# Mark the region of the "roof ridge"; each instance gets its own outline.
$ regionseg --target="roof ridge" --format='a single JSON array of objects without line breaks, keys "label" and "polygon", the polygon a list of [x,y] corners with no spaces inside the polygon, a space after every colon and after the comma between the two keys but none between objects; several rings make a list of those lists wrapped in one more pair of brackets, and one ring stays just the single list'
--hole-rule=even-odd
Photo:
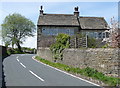
[{"label": "roof ridge", "polygon": [[74,16],[74,14],[51,14],[45,13],[42,15],[59,15],[70,16]]},{"label": "roof ridge", "polygon": [[92,17],[88,16],[84,17],[85,16],[79,16],[79,18],[103,18],[104,20],[104,17]]}]

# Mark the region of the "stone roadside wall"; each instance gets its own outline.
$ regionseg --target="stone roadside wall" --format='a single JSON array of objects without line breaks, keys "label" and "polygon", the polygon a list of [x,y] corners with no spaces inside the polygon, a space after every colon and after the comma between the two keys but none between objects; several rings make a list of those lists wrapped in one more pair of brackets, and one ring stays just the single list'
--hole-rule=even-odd
[{"label": "stone roadside wall", "polygon": [[1,46],[0,44],[0,57],[3,58],[7,56],[7,50],[5,46]]},{"label": "stone roadside wall", "polygon": [[[94,68],[100,72],[102,72],[107,75],[118,76],[118,72],[120,72],[120,71],[117,70],[120,70],[120,51],[119,49],[109,48],[104,49],[102,48],[98,48],[94,49],[88,48],[90,49],[65,49],[63,55],[63,60],[61,61],[59,60],[58,62],[68,65],[76,67],[84,68],[88,66],[89,67]],[[39,56],[48,60],[53,61],[52,54],[49,48],[39,48],[37,54]]]}]

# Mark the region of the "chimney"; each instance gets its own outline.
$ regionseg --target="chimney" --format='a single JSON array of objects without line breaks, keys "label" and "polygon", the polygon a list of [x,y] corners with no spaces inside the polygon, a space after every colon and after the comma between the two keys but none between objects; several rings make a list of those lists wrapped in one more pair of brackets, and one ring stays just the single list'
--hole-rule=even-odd
[{"label": "chimney", "polygon": [[74,8],[75,12],[74,10],[74,14],[77,18],[79,15],[78,6]]},{"label": "chimney", "polygon": [[40,10],[40,14],[42,17],[43,13],[43,9],[42,11],[43,7],[44,6],[39,7],[41,8]]}]

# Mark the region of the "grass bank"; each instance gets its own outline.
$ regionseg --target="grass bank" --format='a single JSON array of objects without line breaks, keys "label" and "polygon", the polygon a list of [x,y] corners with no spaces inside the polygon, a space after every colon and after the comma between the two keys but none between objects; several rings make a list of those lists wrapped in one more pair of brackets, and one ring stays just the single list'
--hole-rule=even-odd
[{"label": "grass bank", "polygon": [[99,72],[96,70],[92,68],[87,67],[87,68],[82,69],[78,68],[76,68],[63,64],[59,63],[55,63],[41,58],[38,56],[36,56],[35,59],[49,65],[59,69],[63,70],[67,72],[74,73],[82,75],[93,78],[94,79],[99,80],[105,83],[106,84],[108,84],[110,86],[117,86],[118,82],[120,85],[120,78],[111,77],[107,76],[100,72]]}]

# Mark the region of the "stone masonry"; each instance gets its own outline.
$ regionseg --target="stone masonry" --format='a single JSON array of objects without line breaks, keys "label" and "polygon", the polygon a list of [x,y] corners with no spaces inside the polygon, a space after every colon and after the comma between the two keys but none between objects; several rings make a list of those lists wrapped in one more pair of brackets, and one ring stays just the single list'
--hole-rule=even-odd
[{"label": "stone masonry", "polygon": [[[58,60],[58,62],[68,65],[81,68],[89,67],[94,68],[100,72],[102,72],[107,75],[118,76],[118,72],[120,71],[118,71],[120,68],[119,63],[120,65],[120,59],[119,55],[120,51],[119,49],[111,48],[97,48],[93,49],[90,48],[86,49],[65,49],[63,55],[63,59],[62,61]],[[49,48],[39,48],[37,54],[39,56],[43,58],[48,60],[53,61],[52,53],[51,52]]]}]

